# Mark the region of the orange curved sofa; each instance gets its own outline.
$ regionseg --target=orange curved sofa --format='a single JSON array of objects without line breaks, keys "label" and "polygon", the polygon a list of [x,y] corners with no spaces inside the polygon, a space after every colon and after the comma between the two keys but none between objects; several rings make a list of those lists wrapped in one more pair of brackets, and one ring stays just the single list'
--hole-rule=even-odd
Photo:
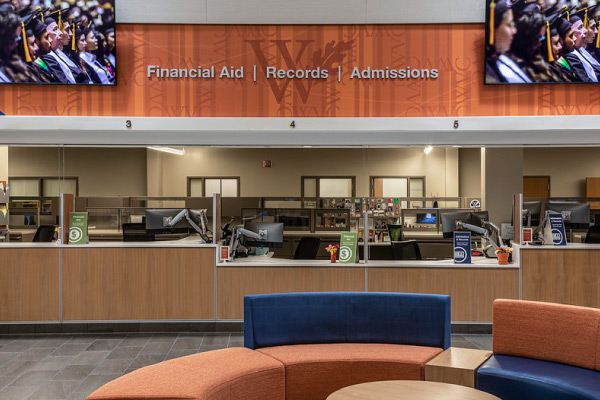
[{"label": "orange curved sofa", "polygon": [[160,399],[231,400],[325,400],[327,396],[340,388],[369,381],[406,379],[424,380],[424,365],[450,345],[450,296],[392,293],[311,293],[245,296],[245,347],[211,351],[171,360],[140,369],[108,383],[90,395],[87,400],[156,400]]}]

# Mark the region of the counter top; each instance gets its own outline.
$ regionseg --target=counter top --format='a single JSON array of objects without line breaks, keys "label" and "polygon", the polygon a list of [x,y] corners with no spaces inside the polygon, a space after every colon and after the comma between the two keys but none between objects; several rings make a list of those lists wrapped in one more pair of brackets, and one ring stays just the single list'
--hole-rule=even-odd
[{"label": "counter top", "polygon": [[582,243],[569,243],[565,246],[541,245],[536,246],[534,245],[525,245],[519,246],[521,250],[581,250],[600,249],[600,244]]},{"label": "counter top", "polygon": [[327,260],[305,260],[283,259],[258,256],[239,259],[232,262],[221,262],[216,265],[219,267],[254,267],[258,266],[277,267],[316,267],[355,268],[362,268],[366,267],[373,268],[491,268],[518,269],[519,265],[515,263],[504,266],[499,266],[496,259],[489,259],[481,258],[473,259],[473,264],[454,264],[451,259],[443,260],[386,261],[374,260],[366,264],[362,262],[355,264],[347,264],[337,263],[333,264]]},{"label": "counter top", "polygon": [[182,240],[166,241],[136,242],[118,242],[106,241],[92,242],[88,244],[78,245],[58,244],[55,242],[50,243],[16,242],[0,243],[0,249],[11,248],[151,248],[174,247],[201,247],[214,248],[218,245],[210,244],[201,244],[198,238],[191,239],[187,238]]}]

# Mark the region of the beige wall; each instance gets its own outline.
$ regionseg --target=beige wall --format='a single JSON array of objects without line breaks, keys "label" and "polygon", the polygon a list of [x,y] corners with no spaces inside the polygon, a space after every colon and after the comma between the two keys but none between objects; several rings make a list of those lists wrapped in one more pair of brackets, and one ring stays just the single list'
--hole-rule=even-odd
[{"label": "beige wall", "polygon": [[498,224],[506,222],[511,223],[513,207],[513,194],[518,193],[522,193],[523,185],[523,148],[487,148],[481,152],[482,177],[481,182],[482,194],[482,201],[484,209],[488,210],[490,219],[494,223]]},{"label": "beige wall", "polygon": [[462,197],[481,197],[481,148],[461,148],[459,152],[459,195]]},{"label": "beige wall", "polygon": [[528,148],[524,150],[523,174],[526,176],[550,176],[550,193],[551,197],[585,197],[585,177],[600,177],[600,148],[596,147],[587,147],[585,148]]},{"label": "beige wall", "polygon": [[0,146],[0,180],[7,181],[8,175],[8,147],[2,146]]},{"label": "beige wall", "polygon": [[[178,196],[186,196],[187,176],[241,176],[241,196],[257,197],[301,196],[301,176],[356,176],[357,196],[367,196],[369,192],[369,176],[426,176],[426,196],[438,196],[455,195],[458,191],[458,153],[452,149],[434,149],[429,155],[425,155],[422,148],[382,149],[266,149],[187,148],[184,157],[165,153],[158,155],[152,150],[148,150],[148,188],[163,195]],[[271,160],[273,168],[262,168],[262,160]]]},{"label": "beige wall", "polygon": [[[63,176],[63,167],[65,176],[79,176],[79,196],[146,196],[146,149],[114,148],[64,148],[64,154],[62,148],[52,147],[35,148],[31,147],[10,147],[8,151],[9,155],[9,176],[14,177],[50,177]],[[58,164],[64,160],[64,165]]]}]

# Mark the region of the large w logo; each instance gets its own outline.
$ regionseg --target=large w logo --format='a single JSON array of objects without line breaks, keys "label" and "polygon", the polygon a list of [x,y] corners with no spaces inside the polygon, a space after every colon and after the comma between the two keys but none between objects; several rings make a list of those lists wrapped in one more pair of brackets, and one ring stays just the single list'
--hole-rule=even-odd
[{"label": "large w logo", "polygon": [[[312,58],[313,65],[301,65],[300,61],[307,48],[315,40],[297,40],[300,46],[294,58],[288,48],[288,44],[292,40],[279,40],[270,40],[269,42],[275,45],[278,52],[285,62],[287,69],[314,69],[318,67],[328,70],[330,78],[337,68],[334,64],[339,64],[345,57],[345,51],[353,45],[353,41],[347,42],[342,41],[335,45],[335,41],[329,42],[326,46],[324,52],[320,49],[315,51]],[[278,84],[279,79],[267,79],[269,85],[276,99],[277,103],[281,103],[284,95],[291,81],[293,80],[294,85],[303,102],[306,103],[315,80],[310,78],[304,83],[304,79],[299,79],[285,78],[281,84]],[[262,44],[266,40],[246,40],[251,46],[264,73],[269,65]]]}]

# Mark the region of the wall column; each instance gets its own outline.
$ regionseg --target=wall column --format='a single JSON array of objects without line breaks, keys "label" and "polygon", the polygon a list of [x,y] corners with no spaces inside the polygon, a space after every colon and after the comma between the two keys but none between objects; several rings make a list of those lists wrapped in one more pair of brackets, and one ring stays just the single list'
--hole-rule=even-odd
[{"label": "wall column", "polygon": [[522,193],[523,189],[523,148],[488,148],[481,150],[481,182],[482,204],[483,208],[489,212],[490,220],[499,226],[500,223],[511,222],[513,205],[513,193]]},{"label": "wall column", "polygon": [[0,146],[0,180],[3,181],[8,181],[8,147],[6,146]]}]

